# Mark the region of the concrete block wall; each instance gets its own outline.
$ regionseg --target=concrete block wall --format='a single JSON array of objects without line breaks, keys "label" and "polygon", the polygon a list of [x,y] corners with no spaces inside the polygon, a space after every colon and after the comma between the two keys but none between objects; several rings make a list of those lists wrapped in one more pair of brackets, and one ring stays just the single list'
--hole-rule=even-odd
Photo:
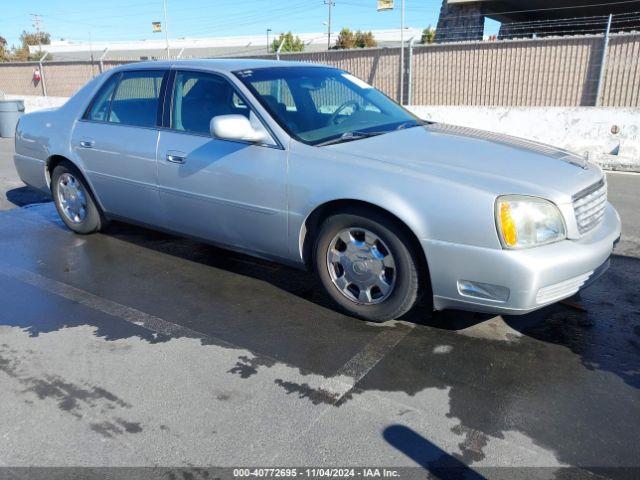
[{"label": "concrete block wall", "polygon": [[451,106],[410,106],[409,109],[422,118],[440,122],[491,131],[529,139],[556,146],[575,152],[608,169],[634,171],[640,172],[640,108],[582,107],[473,107]]},{"label": "concrete block wall", "polygon": [[442,0],[442,4],[436,30],[435,42],[452,42],[482,40],[484,31],[484,16],[481,2],[461,5],[451,4],[446,0]]},{"label": "concrete block wall", "polygon": [[56,108],[62,105],[67,101],[69,97],[47,96],[48,97],[38,96],[5,94],[5,98],[8,100],[24,100],[25,106],[25,113],[27,113],[48,108]]}]

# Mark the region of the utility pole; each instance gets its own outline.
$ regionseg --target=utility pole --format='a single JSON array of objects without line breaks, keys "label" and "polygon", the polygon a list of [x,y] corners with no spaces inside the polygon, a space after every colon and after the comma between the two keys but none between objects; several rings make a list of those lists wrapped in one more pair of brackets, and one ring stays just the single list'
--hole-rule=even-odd
[{"label": "utility pole", "polygon": [[332,0],[324,0],[324,4],[328,6],[328,15],[327,32],[328,50],[332,49],[331,48],[331,34],[332,12],[332,7],[335,6],[335,2]]},{"label": "utility pole", "polygon": [[601,106],[601,99],[602,93],[606,72],[606,68],[609,45],[609,41],[613,16],[611,13],[608,18],[606,29],[604,34],[602,54],[600,64],[600,68],[595,101],[595,106]]},{"label": "utility pole", "polygon": [[269,28],[266,30],[267,42],[267,54],[271,53],[270,52],[269,35],[272,30],[273,29]]},{"label": "utility pole", "polygon": [[92,35],[90,30],[89,32],[89,44],[90,56],[91,66],[92,78],[94,75],[94,57],[92,45]]},{"label": "utility pole", "polygon": [[41,36],[41,15],[36,13],[31,13],[30,15],[32,18],[32,24],[36,31],[36,37],[38,42],[39,52],[41,53],[42,49],[41,44],[42,37]]},{"label": "utility pole", "polygon": [[165,39],[166,43],[167,60],[169,60],[170,54],[169,44],[168,33],[167,9],[167,0],[163,0],[164,20]]}]

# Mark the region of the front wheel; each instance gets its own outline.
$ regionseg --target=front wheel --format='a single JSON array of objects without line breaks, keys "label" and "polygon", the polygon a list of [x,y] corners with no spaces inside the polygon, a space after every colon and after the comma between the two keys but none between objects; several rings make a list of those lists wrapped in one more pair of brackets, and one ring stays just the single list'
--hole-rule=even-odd
[{"label": "front wheel", "polygon": [[411,242],[404,230],[383,215],[374,212],[359,214],[345,213],[329,217],[322,225],[316,240],[314,260],[316,271],[325,289],[336,303],[350,314],[374,322],[381,322],[400,317],[411,309],[418,299],[420,288],[419,264]]},{"label": "front wheel", "polygon": [[51,186],[54,202],[59,215],[68,228],[79,234],[90,234],[100,230],[104,222],[98,207],[90,192],[89,188],[79,171],[71,163],[61,162],[53,171],[51,179]]}]

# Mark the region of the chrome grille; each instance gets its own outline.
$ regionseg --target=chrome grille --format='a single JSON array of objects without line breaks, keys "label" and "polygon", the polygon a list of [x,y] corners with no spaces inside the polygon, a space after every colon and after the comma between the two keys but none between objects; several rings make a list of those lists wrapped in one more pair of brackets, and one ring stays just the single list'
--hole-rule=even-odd
[{"label": "chrome grille", "polygon": [[573,196],[573,205],[579,232],[583,234],[588,232],[594,228],[600,223],[604,216],[607,200],[607,187],[604,177],[603,179]]}]

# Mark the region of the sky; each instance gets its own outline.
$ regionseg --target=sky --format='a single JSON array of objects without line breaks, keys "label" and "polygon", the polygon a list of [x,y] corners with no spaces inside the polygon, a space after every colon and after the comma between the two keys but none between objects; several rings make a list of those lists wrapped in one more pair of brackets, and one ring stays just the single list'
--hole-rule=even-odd
[{"label": "sky", "polygon": [[[10,45],[19,43],[19,34],[24,30],[33,31],[31,13],[41,14],[42,29],[50,33],[53,39],[107,41],[153,39],[164,38],[164,33],[152,33],[151,22],[163,20],[163,0],[37,0],[5,1],[0,18],[0,36],[4,36]],[[328,9],[323,0],[167,0],[169,38],[265,34],[268,27],[275,33],[291,30],[295,33],[325,32]],[[369,30],[399,28],[400,24],[399,0],[394,11],[376,12],[376,0],[334,0],[332,31],[337,32],[343,27]],[[406,0],[405,26],[421,28],[436,26],[442,0]]]}]

